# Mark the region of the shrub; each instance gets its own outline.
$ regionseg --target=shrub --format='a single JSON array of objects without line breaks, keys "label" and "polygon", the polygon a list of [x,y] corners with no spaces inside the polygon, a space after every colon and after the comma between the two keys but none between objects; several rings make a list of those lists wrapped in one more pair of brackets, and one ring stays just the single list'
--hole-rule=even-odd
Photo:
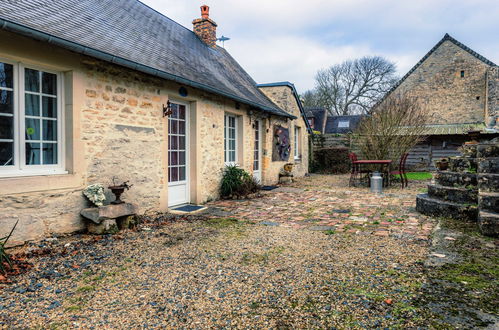
[{"label": "shrub", "polygon": [[350,161],[348,156],[349,152],[348,148],[323,148],[314,150],[312,163],[313,165],[311,171],[315,173],[328,173],[337,174],[348,173],[350,170]]},{"label": "shrub", "polygon": [[252,193],[257,192],[260,188],[259,184],[256,181],[249,173],[235,165],[229,165],[225,167],[222,179],[221,186],[221,198],[241,197],[245,197]]},{"label": "shrub", "polygon": [[9,255],[8,253],[7,255],[6,249],[5,247],[8,241],[17,225],[18,222],[16,222],[9,234],[6,237],[0,238],[0,273],[6,273],[6,269],[7,267],[12,268],[12,261]]}]

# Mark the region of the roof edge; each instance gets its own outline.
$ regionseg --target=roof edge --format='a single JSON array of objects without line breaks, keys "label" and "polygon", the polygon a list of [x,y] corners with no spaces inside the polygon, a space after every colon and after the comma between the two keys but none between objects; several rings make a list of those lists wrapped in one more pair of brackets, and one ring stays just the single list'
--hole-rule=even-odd
[{"label": "roof edge", "polygon": [[285,86],[291,88],[294,96],[298,105],[299,109],[306,126],[307,130],[311,135],[313,132],[312,128],[311,128],[306,115],[305,110],[295,87],[294,84],[288,81],[282,81],[284,82],[267,83],[259,84],[255,85],[259,88],[270,87],[281,87]]},{"label": "roof edge", "polygon": [[137,71],[153,76],[172,81],[232,99],[232,100],[246,104],[257,108],[265,112],[272,112],[272,115],[285,117],[294,119],[296,117],[290,114],[286,115],[280,115],[273,113],[274,109],[223,91],[208,85],[203,84],[163,71],[144,65],[140,63],[117,56],[64,39],[29,27],[0,18],[0,29],[8,31],[28,37],[37,40],[58,46],[76,53],[92,57],[128,68]]},{"label": "roof edge", "polygon": [[471,55],[488,65],[493,66],[497,66],[496,64],[479,54],[446,33],[443,38],[420,59],[400,80],[371,108],[375,108],[403,83],[414,71],[422,65],[424,61],[430,57],[445,41],[449,41],[467,52]]}]

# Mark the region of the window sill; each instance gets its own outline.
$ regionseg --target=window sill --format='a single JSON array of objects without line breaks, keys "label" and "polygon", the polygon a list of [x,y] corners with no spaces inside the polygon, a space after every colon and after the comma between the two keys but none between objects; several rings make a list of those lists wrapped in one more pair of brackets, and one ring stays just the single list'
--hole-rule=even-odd
[{"label": "window sill", "polygon": [[302,162],[302,158],[294,158],[294,162],[297,163],[301,163]]},{"label": "window sill", "polygon": [[0,195],[6,195],[24,193],[48,191],[82,187],[84,182],[81,175],[73,174],[69,174],[66,172],[61,171],[62,173],[51,172],[50,174],[41,174],[40,172],[37,174],[29,174],[5,177],[0,177]]},{"label": "window sill", "polygon": [[11,171],[0,171],[0,180],[4,178],[28,177],[35,176],[40,176],[61,175],[68,174],[68,171],[58,169],[54,170],[33,170],[15,171],[9,172]]}]

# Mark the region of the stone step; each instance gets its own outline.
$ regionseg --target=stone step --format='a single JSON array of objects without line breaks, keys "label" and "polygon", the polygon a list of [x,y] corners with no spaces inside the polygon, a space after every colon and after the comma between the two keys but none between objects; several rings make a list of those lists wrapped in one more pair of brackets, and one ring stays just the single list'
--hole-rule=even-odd
[{"label": "stone step", "polygon": [[499,174],[492,174],[488,173],[486,174],[479,174],[478,177],[478,186],[480,191],[487,192],[499,192]]},{"label": "stone step", "polygon": [[478,197],[478,203],[480,210],[483,210],[497,212],[499,213],[499,192],[480,192],[479,196]]},{"label": "stone step", "polygon": [[482,158],[499,157],[499,143],[492,143],[488,144],[479,144],[477,148],[477,156],[475,157]]},{"label": "stone step", "polygon": [[466,145],[466,144],[461,147],[461,152],[464,158],[476,158],[477,156],[477,144]]},{"label": "stone step", "polygon": [[499,157],[490,157],[492,158],[480,159],[479,158],[478,169],[478,173],[499,173]]},{"label": "stone step", "polygon": [[497,213],[492,212],[480,211],[478,218],[478,223],[480,230],[481,233],[485,235],[492,236],[499,236],[499,214]]},{"label": "stone step", "polygon": [[476,173],[477,171],[477,162],[476,158],[457,157],[453,157],[449,159],[449,170],[453,172],[465,172]]},{"label": "stone step", "polygon": [[454,187],[444,186],[436,184],[428,184],[428,193],[429,197],[458,203],[477,204],[478,200],[478,189],[469,189],[458,187]]},{"label": "stone step", "polygon": [[446,171],[438,171],[435,175],[435,179],[438,184],[443,186],[456,187],[466,187],[471,188],[477,186],[477,173],[469,173]]},{"label": "stone step", "polygon": [[464,204],[452,202],[430,197],[426,194],[418,194],[416,200],[416,210],[421,213],[432,216],[440,216],[454,219],[472,221],[477,221],[478,209],[476,205]]}]

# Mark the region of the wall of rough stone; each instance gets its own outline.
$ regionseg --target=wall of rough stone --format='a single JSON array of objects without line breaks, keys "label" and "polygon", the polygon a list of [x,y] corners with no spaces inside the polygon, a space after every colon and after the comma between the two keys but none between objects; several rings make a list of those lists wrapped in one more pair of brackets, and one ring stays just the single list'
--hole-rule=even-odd
[{"label": "wall of rough stone", "polygon": [[[260,90],[280,108],[297,117],[297,120],[287,120],[271,119],[272,123],[269,131],[265,137],[265,142],[268,147],[264,161],[264,180],[266,184],[271,184],[273,179],[277,178],[284,165],[289,162],[295,164],[293,171],[294,176],[298,177],[303,176],[308,172],[309,153],[308,135],[305,123],[300,112],[299,106],[291,88],[288,86],[275,86],[271,87],[260,87]],[[289,129],[291,144],[291,152],[289,161],[285,162],[272,162],[272,146],[273,142],[272,129],[275,124],[278,124]],[[294,160],[294,147],[295,149],[294,129],[295,125],[300,128],[300,160]]]},{"label": "wall of rough stone", "polygon": [[[447,40],[439,46],[415,71],[411,73],[394,92],[407,92],[420,98],[427,108],[432,116],[431,123],[436,124],[465,123],[483,122],[484,118],[486,95],[486,72],[489,66],[466,51]],[[461,77],[461,71],[464,71],[464,77]]]},{"label": "wall of rough stone", "polygon": [[[220,181],[224,165],[224,113],[231,113],[238,116],[239,138],[238,163],[249,172],[253,172],[254,129],[252,124],[256,118],[261,118],[263,129],[263,176],[265,185],[278,182],[278,173],[285,162],[270,162],[272,143],[272,125],[279,123],[291,128],[292,122],[268,116],[226,98],[189,88],[187,98],[179,95],[179,84],[158,79],[121,67],[51,47],[45,44],[0,31],[0,57],[31,63],[65,73],[66,153],[66,162],[68,174],[12,178],[0,176],[0,238],[6,234],[18,219],[19,224],[10,243],[16,244],[48,236],[52,233],[68,233],[84,229],[84,223],[79,214],[80,210],[91,205],[81,193],[85,186],[95,183],[111,184],[114,176],[118,182],[129,180],[133,187],[123,195],[123,199],[137,205],[140,213],[166,210],[168,197],[167,166],[167,120],[162,115],[162,106],[167,100],[183,102],[189,105],[191,118],[190,142],[191,150],[191,202],[201,203],[218,198]],[[308,157],[305,128],[302,121],[303,156]],[[298,175],[304,174],[308,159],[304,157]],[[296,112],[289,100],[288,108]]]},{"label": "wall of rough stone", "polygon": [[491,128],[495,128],[499,130],[499,67],[491,67],[487,72],[487,106],[486,123],[487,127]]}]

